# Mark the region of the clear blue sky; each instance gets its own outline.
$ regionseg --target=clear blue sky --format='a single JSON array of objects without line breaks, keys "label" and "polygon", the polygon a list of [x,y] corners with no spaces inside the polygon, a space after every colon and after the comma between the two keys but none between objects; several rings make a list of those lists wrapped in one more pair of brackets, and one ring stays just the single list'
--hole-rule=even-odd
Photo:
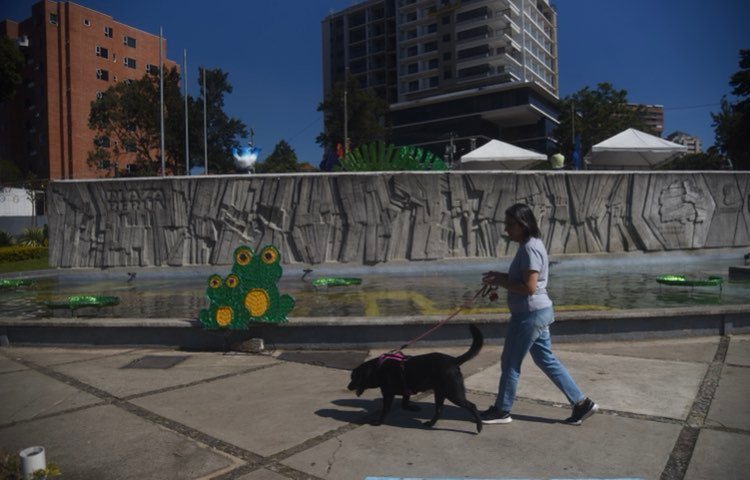
[{"label": "clear blue sky", "polygon": [[[235,91],[226,98],[226,111],[255,130],[255,144],[263,149],[261,160],[270,154],[277,142],[283,138],[293,146],[300,160],[317,166],[323,153],[313,140],[323,129],[322,115],[315,110],[322,98],[321,22],[329,12],[339,11],[355,3],[351,0],[248,0],[244,1],[154,0],[78,0],[79,4],[110,15],[116,20],[155,34],[163,27],[169,58],[181,64],[183,48],[188,52],[188,82],[191,95],[198,95],[196,69],[198,65],[225,70]],[[597,83],[608,82],[627,91],[631,102],[663,105],[665,109],[664,134],[679,130],[701,137],[704,149],[715,143],[710,114],[717,111],[721,96],[730,94],[729,77],[738,70],[739,48],[750,48],[750,0],[566,0],[553,3],[558,11],[559,73],[561,97],[587,86],[595,88]],[[34,0],[0,0],[0,19],[22,20],[29,17]]]}]

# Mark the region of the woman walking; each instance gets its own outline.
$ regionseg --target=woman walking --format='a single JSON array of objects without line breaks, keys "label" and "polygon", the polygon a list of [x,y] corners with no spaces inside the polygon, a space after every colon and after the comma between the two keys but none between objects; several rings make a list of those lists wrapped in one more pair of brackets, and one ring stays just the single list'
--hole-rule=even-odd
[{"label": "woman walking", "polygon": [[507,273],[490,271],[483,274],[483,283],[506,288],[511,317],[501,357],[501,372],[496,403],[480,415],[484,424],[503,424],[512,422],[510,412],[514,401],[522,362],[529,351],[535,363],[563,393],[573,407],[572,415],[564,421],[572,425],[578,425],[598,410],[598,405],[583,394],[564,366],[552,353],[549,326],[554,320],[553,303],[547,294],[548,270],[548,257],[534,214],[526,204],[515,204],[505,211],[505,230],[510,240],[519,243],[519,247]]}]

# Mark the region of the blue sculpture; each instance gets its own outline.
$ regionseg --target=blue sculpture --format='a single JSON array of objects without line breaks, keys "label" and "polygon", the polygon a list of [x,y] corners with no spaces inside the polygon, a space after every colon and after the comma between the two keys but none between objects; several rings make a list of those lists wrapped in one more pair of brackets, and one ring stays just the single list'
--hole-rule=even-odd
[{"label": "blue sculpture", "polygon": [[255,163],[257,162],[261,149],[252,145],[252,143],[246,147],[242,147],[239,149],[232,147],[232,153],[235,159],[235,166],[240,170],[248,172],[252,171],[254,172]]}]

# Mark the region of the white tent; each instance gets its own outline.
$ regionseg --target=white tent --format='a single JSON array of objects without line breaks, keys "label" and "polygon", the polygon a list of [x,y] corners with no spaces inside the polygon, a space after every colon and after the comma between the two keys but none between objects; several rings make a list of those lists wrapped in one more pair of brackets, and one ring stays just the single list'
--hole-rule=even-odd
[{"label": "white tent", "polygon": [[674,143],[652,135],[630,128],[592,147],[591,151],[586,157],[586,163],[593,169],[652,169],[687,151],[687,147],[679,144]]},{"label": "white tent", "polygon": [[545,155],[496,140],[490,140],[489,142],[461,157],[461,169],[468,170],[518,170],[527,168],[536,163],[548,160]]}]

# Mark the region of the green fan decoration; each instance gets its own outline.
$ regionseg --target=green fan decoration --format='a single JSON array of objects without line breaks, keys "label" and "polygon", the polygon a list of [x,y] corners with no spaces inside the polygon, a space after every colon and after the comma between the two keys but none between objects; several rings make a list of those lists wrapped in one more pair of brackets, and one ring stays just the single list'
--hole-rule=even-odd
[{"label": "green fan decoration", "polygon": [[387,145],[382,141],[376,141],[369,144],[364,144],[349,152],[340,161],[338,170],[353,172],[376,171],[423,171],[427,170],[440,171],[448,170],[444,161],[430,152],[418,147],[408,146],[398,148],[392,144]]},{"label": "green fan decoration", "polygon": [[205,329],[218,329],[245,330],[253,323],[286,323],[288,313],[293,309],[295,301],[289,294],[280,295],[277,284],[282,275],[279,251],[274,245],[266,245],[257,255],[250,246],[240,246],[233,253],[234,263],[230,274],[223,278],[217,273],[208,278],[207,296],[210,303],[209,307],[200,311],[199,320]]}]

